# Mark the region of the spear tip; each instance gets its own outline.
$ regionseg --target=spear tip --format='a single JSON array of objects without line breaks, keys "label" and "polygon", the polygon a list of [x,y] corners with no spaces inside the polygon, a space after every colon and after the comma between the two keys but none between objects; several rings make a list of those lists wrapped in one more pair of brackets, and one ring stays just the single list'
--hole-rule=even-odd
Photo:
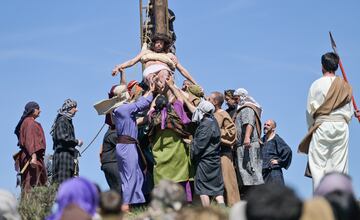
[{"label": "spear tip", "polygon": [[336,53],[336,44],[333,38],[331,31],[329,31],[330,38],[332,47]]}]

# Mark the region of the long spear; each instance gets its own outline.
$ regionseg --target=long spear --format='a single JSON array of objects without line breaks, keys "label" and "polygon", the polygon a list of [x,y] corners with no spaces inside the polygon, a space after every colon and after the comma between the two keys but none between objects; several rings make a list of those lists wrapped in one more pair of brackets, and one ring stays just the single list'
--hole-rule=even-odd
[{"label": "long spear", "polygon": [[[332,47],[334,51],[334,53],[336,53],[339,57],[339,64],[344,80],[349,83],[343,66],[342,63],[341,59],[337,51],[337,47],[331,32],[329,31],[330,38]],[[352,101],[355,111],[358,111],[358,108],[355,101],[354,96],[352,96]],[[360,116],[357,117],[357,118],[360,123]]]}]

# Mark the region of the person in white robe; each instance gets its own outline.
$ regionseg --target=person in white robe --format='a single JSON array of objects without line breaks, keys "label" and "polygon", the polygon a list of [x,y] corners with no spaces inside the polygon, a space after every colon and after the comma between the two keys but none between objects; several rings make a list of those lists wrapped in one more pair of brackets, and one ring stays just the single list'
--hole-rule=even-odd
[{"label": "person in white robe", "polygon": [[322,66],[323,76],[312,83],[309,91],[307,103],[307,109],[306,113],[307,117],[307,123],[309,128],[315,123],[321,122],[321,124],[313,134],[309,147],[308,157],[309,161],[309,166],[312,176],[314,189],[317,187],[322,177],[327,173],[333,171],[337,171],[348,174],[348,154],[349,132],[349,123],[354,112],[350,101],[341,107],[334,110],[328,115],[317,117],[314,121],[314,114],[316,111],[324,102],[331,85],[336,77],[335,72],[338,67],[339,57],[333,53],[327,53],[322,56]]}]

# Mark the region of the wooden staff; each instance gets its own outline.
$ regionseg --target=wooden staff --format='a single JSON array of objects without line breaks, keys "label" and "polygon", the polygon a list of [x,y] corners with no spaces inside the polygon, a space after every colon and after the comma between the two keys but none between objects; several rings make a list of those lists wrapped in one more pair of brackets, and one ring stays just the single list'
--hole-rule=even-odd
[{"label": "wooden staff", "polygon": [[[337,47],[331,32],[329,32],[329,33],[332,47],[334,51],[334,53],[336,53],[339,57],[339,65],[344,79],[348,84],[349,82],[348,80],[343,66],[342,63],[341,59],[337,51]],[[352,101],[355,111],[358,112],[358,108],[355,101],[354,96],[352,96]],[[360,123],[360,114],[357,118]]]}]

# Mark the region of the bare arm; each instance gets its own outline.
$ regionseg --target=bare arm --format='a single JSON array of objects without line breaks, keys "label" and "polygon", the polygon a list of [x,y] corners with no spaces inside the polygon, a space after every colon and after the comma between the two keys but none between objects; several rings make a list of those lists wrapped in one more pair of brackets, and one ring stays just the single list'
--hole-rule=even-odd
[{"label": "bare arm", "polygon": [[126,68],[130,67],[134,65],[138,62],[139,62],[141,58],[146,52],[147,51],[141,51],[139,54],[132,59],[125,62],[119,65],[116,65],[112,72],[112,75],[115,76],[116,76],[118,72],[123,72],[125,68]]},{"label": "bare arm", "polygon": [[192,77],[188,71],[178,62],[176,65],[176,67],[181,74],[187,79],[192,82],[192,83],[197,84],[195,80]]},{"label": "bare arm", "polygon": [[126,85],[126,81],[125,72],[123,71],[121,72],[120,73],[120,85]]},{"label": "bare arm", "polygon": [[185,103],[189,110],[193,113],[195,111],[196,107],[189,101],[188,100],[188,99],[184,97],[184,96],[174,85],[172,79],[168,80],[166,82],[172,92],[176,97],[176,98]]},{"label": "bare arm", "polygon": [[245,148],[249,148],[251,147],[250,142],[250,137],[252,133],[253,129],[253,126],[249,124],[245,125],[245,130],[246,128],[245,133],[243,146],[244,144]]}]

